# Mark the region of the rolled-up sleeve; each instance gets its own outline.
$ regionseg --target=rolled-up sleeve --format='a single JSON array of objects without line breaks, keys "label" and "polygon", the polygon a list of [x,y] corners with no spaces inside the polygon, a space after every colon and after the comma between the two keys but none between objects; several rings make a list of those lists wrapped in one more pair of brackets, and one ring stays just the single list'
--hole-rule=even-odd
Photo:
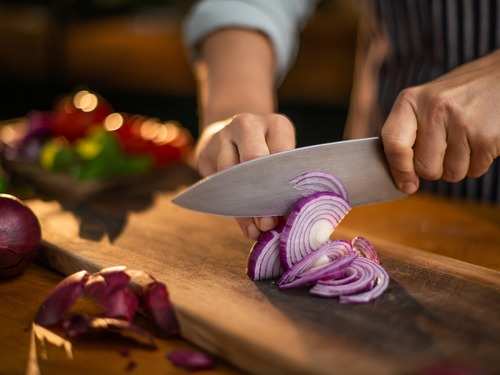
[{"label": "rolled-up sleeve", "polygon": [[184,35],[185,41],[192,55],[196,55],[196,44],[208,34],[218,29],[237,26],[256,30],[266,35],[271,41],[276,58],[277,66],[277,74],[279,81],[284,76],[296,55],[298,47],[298,39],[299,33],[308,17],[314,9],[317,1],[311,0],[201,0],[193,7],[184,24]]}]

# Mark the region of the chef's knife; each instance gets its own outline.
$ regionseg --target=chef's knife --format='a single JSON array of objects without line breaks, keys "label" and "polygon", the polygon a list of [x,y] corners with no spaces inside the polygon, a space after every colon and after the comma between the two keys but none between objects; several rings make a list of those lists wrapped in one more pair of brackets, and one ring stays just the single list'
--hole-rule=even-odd
[{"label": "chef's knife", "polygon": [[346,186],[352,205],[359,205],[373,202],[390,200],[402,197],[404,194],[397,189],[390,175],[379,138],[375,137],[316,145],[279,153],[245,162],[203,179],[174,198],[173,202],[183,207],[208,213],[238,217],[276,216],[286,214],[293,203],[303,196],[290,184],[290,180],[302,173],[309,171],[323,171],[337,176]]}]

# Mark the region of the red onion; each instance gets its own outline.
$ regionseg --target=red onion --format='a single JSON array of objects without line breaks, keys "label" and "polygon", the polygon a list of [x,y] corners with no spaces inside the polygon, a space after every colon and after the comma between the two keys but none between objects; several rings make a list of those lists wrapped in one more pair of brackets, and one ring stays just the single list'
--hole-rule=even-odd
[{"label": "red onion", "polygon": [[50,326],[59,323],[63,318],[65,314],[71,307],[75,303],[77,299],[83,295],[85,284],[89,276],[89,274],[85,271],[80,271],[67,277],[58,284],[49,295],[40,307],[35,318],[35,323],[45,326]]},{"label": "red onion", "polygon": [[20,274],[30,262],[34,259],[41,240],[41,230],[39,222],[33,212],[18,199],[10,195],[0,194],[0,278],[5,278],[14,276]]},{"label": "red onion", "polygon": [[137,297],[129,287],[130,277],[125,271],[127,267],[121,266],[117,266],[104,269],[90,276],[85,286],[85,295],[91,298],[104,309],[104,316],[112,318],[123,318],[127,320],[132,320],[138,308],[139,303]]},{"label": "red onion", "polygon": [[308,254],[316,250],[324,243],[328,241],[335,228],[350,210],[351,208],[347,202],[336,194],[331,192],[318,192],[297,201],[288,217],[284,228],[280,238],[280,260],[283,267],[286,271]]},{"label": "red onion", "polygon": [[296,264],[286,272],[282,276],[278,284],[281,289],[290,288],[301,286],[316,282],[321,279],[337,273],[347,265],[350,264],[357,255],[353,252],[349,243],[344,241],[328,241],[317,250],[303,258],[300,262]]},{"label": "red onion", "polygon": [[142,296],[143,303],[147,312],[151,315],[155,323],[164,335],[171,336],[179,335],[179,327],[174,310],[173,306],[170,301],[168,293],[165,284],[156,281],[147,285]]},{"label": "red onion", "polygon": [[299,175],[290,181],[294,188],[300,191],[303,197],[308,196],[316,192],[331,192],[335,193],[346,201],[349,202],[348,194],[346,189],[342,182],[336,177],[330,174],[319,171],[314,172],[306,172]]},{"label": "red onion", "polygon": [[252,248],[249,255],[247,269],[247,274],[251,280],[264,280],[278,278],[283,272],[280,262],[279,255],[279,250],[280,230],[271,230],[260,234],[259,238]]},{"label": "red onion", "polygon": [[[36,316],[35,322],[44,326],[51,326],[62,322],[70,327],[74,322],[66,322],[68,312],[80,297],[90,298],[103,308],[103,317],[108,318],[121,318],[132,323],[139,306],[149,316],[160,329],[162,333],[170,336],[178,334],[179,329],[173,306],[170,302],[165,284],[156,280],[150,275],[142,271],[128,270],[122,266],[103,269],[99,272],[90,275],[85,271],[81,271],[69,276],[56,286],[49,296],[43,303]],[[80,319],[78,328],[74,328],[78,331],[82,323]]]},{"label": "red onion", "polygon": [[184,368],[190,371],[198,371],[211,369],[215,366],[215,362],[213,358],[207,354],[202,352],[185,349],[181,350],[176,350],[168,353],[167,357],[171,363],[178,367]]},{"label": "red onion", "polygon": [[354,251],[360,255],[373,261],[380,264],[379,258],[377,253],[374,247],[366,238],[360,236],[356,236],[358,237],[353,238],[351,242]]},{"label": "red onion", "polygon": [[[346,283],[346,278],[342,279],[337,279],[340,283],[334,283],[333,280],[321,280],[309,291],[313,294],[325,297],[335,297],[340,296],[339,302],[344,303],[358,303],[367,302],[381,295],[388,286],[389,278],[385,270],[379,265],[371,260],[361,257],[357,257],[352,263],[345,268],[345,272],[349,275],[349,279]],[[351,277],[354,273],[357,277]]]}]

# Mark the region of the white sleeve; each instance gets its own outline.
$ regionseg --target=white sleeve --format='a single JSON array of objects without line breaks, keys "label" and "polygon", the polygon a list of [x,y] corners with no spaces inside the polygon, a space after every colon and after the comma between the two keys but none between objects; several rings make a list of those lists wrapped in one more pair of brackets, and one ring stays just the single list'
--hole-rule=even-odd
[{"label": "white sleeve", "polygon": [[279,81],[283,78],[297,53],[299,33],[308,17],[314,9],[318,0],[201,0],[193,7],[184,24],[184,35],[185,41],[192,55],[196,53],[195,47],[198,42],[209,33],[217,29],[233,26],[243,27],[257,30],[265,34],[272,43],[277,63],[277,74]]}]

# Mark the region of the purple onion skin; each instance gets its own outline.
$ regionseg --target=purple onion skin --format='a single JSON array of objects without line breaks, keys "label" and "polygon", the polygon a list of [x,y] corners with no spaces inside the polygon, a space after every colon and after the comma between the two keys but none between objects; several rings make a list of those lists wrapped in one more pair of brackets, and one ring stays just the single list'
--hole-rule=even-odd
[{"label": "purple onion skin", "polygon": [[174,308],[170,301],[168,293],[165,284],[155,281],[146,286],[143,293],[142,300],[145,309],[152,317],[155,323],[164,335],[168,337],[177,336],[180,331]]},{"label": "purple onion skin", "polygon": [[44,326],[51,326],[60,323],[66,313],[76,301],[84,292],[84,287],[89,275],[86,271],[80,271],[69,276],[56,286],[39,308],[35,318],[35,323]]},{"label": "purple onion skin", "polygon": [[125,288],[117,290],[107,296],[105,300],[99,301],[104,308],[104,316],[111,318],[120,318],[124,319],[128,321],[132,321],[137,311],[139,305],[139,301],[137,297],[130,288],[126,287]]},{"label": "purple onion skin", "polygon": [[208,370],[214,368],[215,362],[213,358],[207,354],[202,352],[185,349],[181,350],[176,350],[171,352],[167,354],[167,358],[169,359],[171,363],[178,367],[184,368],[190,371],[195,371]]},{"label": "purple onion skin", "polygon": [[90,276],[85,286],[85,295],[91,298],[104,309],[104,316],[111,318],[121,318],[132,321],[138,308],[139,302],[137,297],[129,286],[130,277],[125,271],[124,267],[119,266],[104,269]]},{"label": "purple onion skin", "polygon": [[19,200],[12,196],[4,194],[0,194],[0,278],[8,278],[18,275],[23,272],[27,265],[29,265],[35,257],[41,241],[41,228],[38,220],[32,211]]}]

